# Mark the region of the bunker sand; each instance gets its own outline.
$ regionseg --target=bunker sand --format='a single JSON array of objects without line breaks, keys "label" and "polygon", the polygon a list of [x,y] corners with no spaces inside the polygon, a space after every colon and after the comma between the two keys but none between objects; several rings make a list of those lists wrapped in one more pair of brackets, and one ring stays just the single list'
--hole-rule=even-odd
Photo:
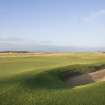
[{"label": "bunker sand", "polygon": [[76,86],[77,85],[83,85],[95,82],[100,81],[105,81],[105,69],[102,70],[94,72],[81,75],[72,77],[70,77],[67,79],[67,83],[70,85]]}]

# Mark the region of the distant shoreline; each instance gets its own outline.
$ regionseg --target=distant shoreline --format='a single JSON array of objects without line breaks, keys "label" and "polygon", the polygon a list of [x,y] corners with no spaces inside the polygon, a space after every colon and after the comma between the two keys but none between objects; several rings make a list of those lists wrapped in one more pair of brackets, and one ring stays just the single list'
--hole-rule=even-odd
[{"label": "distant shoreline", "polygon": [[0,51],[0,57],[17,57],[22,56],[22,57],[35,56],[57,56],[64,55],[67,53],[65,52],[35,52],[21,51]]},{"label": "distant shoreline", "polygon": [[82,54],[89,53],[96,53],[100,55],[101,55],[105,54],[105,52],[37,52],[23,51],[0,51],[0,57],[28,57],[41,56],[68,56],[70,54],[75,54],[78,53],[76,54],[80,53]]}]

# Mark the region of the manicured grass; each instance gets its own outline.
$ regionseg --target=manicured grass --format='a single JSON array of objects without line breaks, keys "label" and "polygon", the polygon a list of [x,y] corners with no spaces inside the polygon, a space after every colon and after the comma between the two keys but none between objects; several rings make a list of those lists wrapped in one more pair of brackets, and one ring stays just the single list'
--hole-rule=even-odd
[{"label": "manicured grass", "polygon": [[105,68],[105,56],[104,54],[96,53],[66,53],[63,55],[42,56],[18,57],[10,57],[4,56],[6,57],[0,57],[0,105],[105,105],[105,82],[100,82],[86,85],[82,86],[75,86],[77,87],[68,86],[65,81],[65,73],[67,73],[71,71],[77,71],[80,73],[82,73],[94,71]]}]

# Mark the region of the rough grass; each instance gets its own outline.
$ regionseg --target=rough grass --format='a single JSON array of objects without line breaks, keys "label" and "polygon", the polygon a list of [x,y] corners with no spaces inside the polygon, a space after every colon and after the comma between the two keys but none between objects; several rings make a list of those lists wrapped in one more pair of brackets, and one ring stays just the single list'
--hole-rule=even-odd
[{"label": "rough grass", "polygon": [[105,105],[105,83],[103,82],[95,83],[93,84],[76,87],[68,86],[65,82],[64,78],[69,73],[72,75],[76,73],[82,73],[94,71],[104,68],[105,68],[105,56],[104,54],[96,53],[66,53],[65,55],[55,56],[56,55],[48,56],[43,56],[19,57],[1,57],[0,60],[0,105]]}]

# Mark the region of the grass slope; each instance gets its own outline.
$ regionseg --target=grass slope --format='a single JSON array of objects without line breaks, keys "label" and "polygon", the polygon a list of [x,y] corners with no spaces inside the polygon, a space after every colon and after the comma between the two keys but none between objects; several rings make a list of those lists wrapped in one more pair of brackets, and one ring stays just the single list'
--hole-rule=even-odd
[{"label": "grass slope", "polygon": [[98,70],[99,69],[105,68],[105,56],[104,54],[94,53],[65,53],[65,55],[60,55],[54,56],[56,55],[48,56],[41,56],[19,57],[0,57],[0,105],[105,105],[105,83],[103,82],[95,83],[83,86],[79,86],[75,87],[69,86],[65,83],[64,79],[67,72],[70,73],[74,71],[81,73],[89,72]]}]

